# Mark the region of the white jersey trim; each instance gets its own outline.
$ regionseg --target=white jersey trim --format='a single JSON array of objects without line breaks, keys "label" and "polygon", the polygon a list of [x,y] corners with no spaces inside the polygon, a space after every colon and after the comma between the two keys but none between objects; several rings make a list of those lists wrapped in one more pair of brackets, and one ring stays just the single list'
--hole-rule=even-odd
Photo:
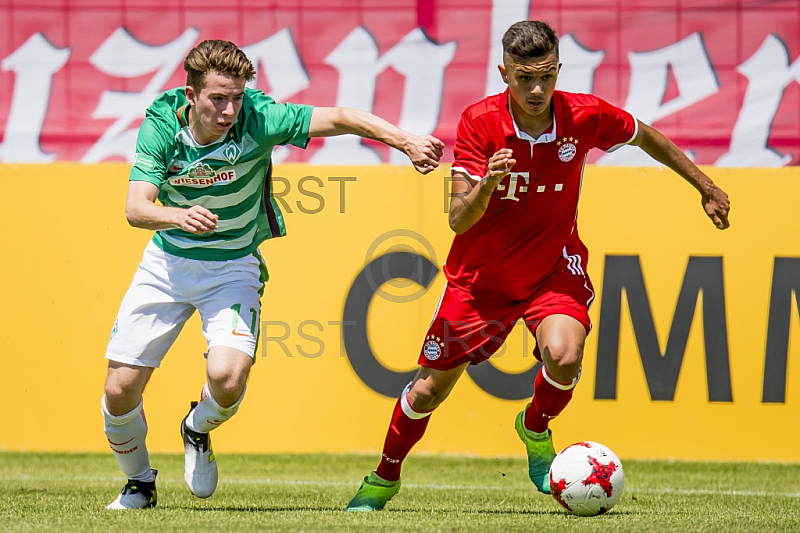
[{"label": "white jersey trim", "polygon": [[466,175],[475,181],[479,181],[483,178],[482,177],[478,177],[471,174],[465,169],[462,167],[455,166],[451,168],[451,172],[456,171],[460,172]]},{"label": "white jersey trim", "polygon": [[619,143],[613,146],[606,150],[607,154],[615,151],[621,147],[629,144],[637,137],[639,128],[638,127],[638,121],[635,116],[631,115],[634,121],[634,132],[631,138],[627,141],[623,143]]}]

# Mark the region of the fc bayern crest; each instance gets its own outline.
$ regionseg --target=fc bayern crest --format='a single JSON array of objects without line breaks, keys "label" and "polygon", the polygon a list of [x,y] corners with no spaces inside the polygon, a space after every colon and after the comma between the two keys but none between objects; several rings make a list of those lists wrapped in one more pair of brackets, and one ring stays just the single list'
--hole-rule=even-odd
[{"label": "fc bayern crest", "polygon": [[427,359],[432,361],[436,360],[441,357],[442,351],[442,347],[443,343],[440,343],[432,334],[425,343],[423,347],[423,354]]},{"label": "fc bayern crest", "polygon": [[577,149],[574,143],[566,142],[559,147],[558,151],[558,155],[559,159],[563,162],[568,162],[572,160],[575,156],[577,152]]}]

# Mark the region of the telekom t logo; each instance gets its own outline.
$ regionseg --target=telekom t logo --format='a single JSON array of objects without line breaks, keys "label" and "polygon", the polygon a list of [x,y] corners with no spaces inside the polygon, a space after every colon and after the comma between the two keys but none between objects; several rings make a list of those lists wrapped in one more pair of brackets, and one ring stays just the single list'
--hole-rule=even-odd
[{"label": "telekom t logo", "polygon": [[[509,172],[509,183],[506,196],[500,198],[503,200],[509,199],[515,201],[521,201],[515,195],[518,187],[520,193],[524,193],[528,191],[529,176],[529,172]],[[496,187],[498,191],[505,191],[507,186],[501,184]],[[524,179],[524,185],[517,186],[519,178]]]}]

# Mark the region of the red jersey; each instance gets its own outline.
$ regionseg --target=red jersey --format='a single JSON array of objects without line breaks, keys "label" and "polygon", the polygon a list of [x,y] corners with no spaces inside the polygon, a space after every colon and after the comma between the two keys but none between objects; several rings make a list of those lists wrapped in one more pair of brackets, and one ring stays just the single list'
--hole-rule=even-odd
[{"label": "red jersey", "polygon": [[583,276],[587,261],[586,249],[579,238],[577,228],[577,210],[586,156],[592,147],[610,151],[633,140],[637,133],[637,122],[629,113],[594,96],[555,91],[552,100],[554,123],[550,131],[535,139],[517,129],[508,109],[509,91],[491,96],[467,108],[462,114],[455,139],[453,168],[479,180],[485,176],[489,158],[500,148],[511,148],[516,164],[493,192],[487,211],[477,223],[463,234],[456,236],[444,267],[445,276],[452,283],[473,292],[490,291],[504,295],[513,300],[523,300],[546,282],[549,277],[567,269]]}]

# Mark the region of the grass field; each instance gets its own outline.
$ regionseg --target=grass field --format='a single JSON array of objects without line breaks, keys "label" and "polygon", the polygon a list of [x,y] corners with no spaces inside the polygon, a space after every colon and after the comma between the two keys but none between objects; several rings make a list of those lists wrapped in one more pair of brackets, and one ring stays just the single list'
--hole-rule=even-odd
[{"label": "grass field", "polygon": [[0,452],[0,530],[119,531],[157,530],[264,531],[486,531],[497,533],[509,531],[542,532],[800,532],[800,464],[697,463],[623,460],[627,486],[620,502],[607,515],[590,518],[573,517],[560,510],[553,498],[536,493],[526,475],[525,458],[485,459],[443,456],[411,456],[404,468],[404,487],[382,513],[346,513],[342,510],[364,476],[375,465],[376,457],[356,455],[223,455],[218,458],[221,482],[215,495],[206,501],[192,497],[182,481],[183,457],[176,455],[153,455],[152,464],[158,471],[159,506],[153,510],[112,512],[104,509],[124,483],[111,454],[53,454]]}]

